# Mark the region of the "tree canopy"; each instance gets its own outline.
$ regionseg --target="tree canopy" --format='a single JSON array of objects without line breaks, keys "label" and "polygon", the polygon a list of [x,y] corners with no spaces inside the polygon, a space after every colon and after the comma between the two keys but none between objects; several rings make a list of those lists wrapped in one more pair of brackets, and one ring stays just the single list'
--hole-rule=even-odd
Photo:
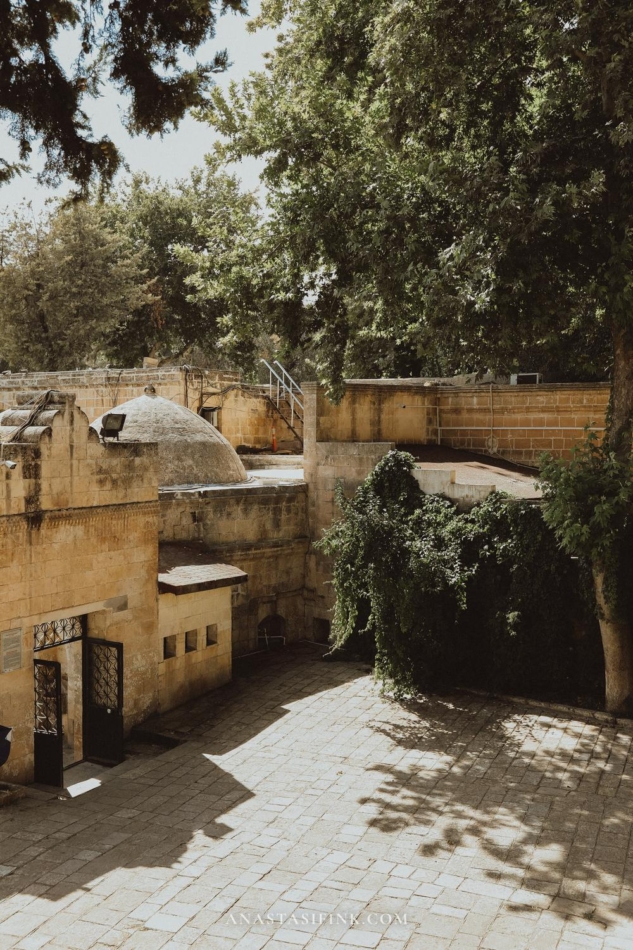
[{"label": "tree canopy", "polygon": [[[162,133],[168,126],[176,124],[191,107],[204,104],[213,74],[224,70],[228,63],[227,51],[219,51],[210,62],[186,70],[179,65],[180,53],[194,54],[203,42],[214,37],[218,15],[230,10],[246,13],[247,0],[112,0],[104,7],[102,0],[0,0],[0,118],[9,122],[9,132],[19,145],[19,163],[0,157],[0,184],[22,169],[36,139],[40,140],[46,157],[43,180],[55,184],[64,174],[70,177],[84,194],[95,176],[108,185],[121,164],[122,155],[109,137],[94,138],[84,106],[86,97],[96,96],[105,77],[131,99],[125,123],[130,133]],[[75,30],[80,52],[71,69],[64,68],[57,54],[56,43],[63,31]]]},{"label": "tree canopy", "polygon": [[14,215],[3,230],[0,275],[0,358],[11,370],[52,371],[73,369],[105,358],[104,354],[109,344],[137,309],[156,301],[139,256],[124,238],[106,227],[101,209],[86,203],[81,203],[39,219],[23,213]]},{"label": "tree canopy", "polygon": [[307,291],[302,332],[321,341],[321,374],[330,379],[368,363],[377,372],[408,375],[407,370],[552,369],[569,378],[603,377],[608,366],[610,329],[628,320],[633,116],[633,9],[621,0],[485,0],[475,5],[453,0],[325,0],[268,0],[259,21],[285,30],[266,69],[225,94],[215,89],[206,117],[226,138],[224,157],[263,156],[273,232],[288,250]]},{"label": "tree canopy", "polygon": [[[135,312],[111,342],[108,352],[120,364],[139,361],[146,355],[164,356],[196,347],[208,353],[215,351],[216,360],[246,353],[248,346],[230,338],[229,317],[235,282],[239,283],[242,314],[250,285],[256,283],[256,251],[259,226],[259,209],[253,195],[242,192],[236,178],[220,171],[210,163],[203,169],[194,169],[189,179],[170,184],[141,175],[134,176],[104,206],[105,217],[110,227],[135,249],[148,275],[152,277],[155,300]],[[247,283],[244,272],[247,267],[253,267]],[[204,273],[204,292],[200,288],[200,273]],[[224,348],[218,352],[217,347],[222,340]]]}]

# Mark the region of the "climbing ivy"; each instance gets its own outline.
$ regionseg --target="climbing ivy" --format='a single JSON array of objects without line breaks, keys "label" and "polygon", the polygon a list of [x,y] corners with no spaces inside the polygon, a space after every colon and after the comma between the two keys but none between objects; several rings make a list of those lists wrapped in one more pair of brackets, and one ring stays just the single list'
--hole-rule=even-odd
[{"label": "climbing ivy", "polygon": [[333,557],[333,579],[336,595],[333,631],[333,646],[375,656],[376,675],[399,696],[425,689],[457,684],[565,699],[597,701],[603,674],[600,645],[595,619],[581,594],[584,584],[583,564],[564,553],[537,506],[496,493],[466,512],[461,512],[446,498],[422,493],[411,473],[415,461],[407,453],[389,452],[349,500],[339,485],[336,498],[343,514],[320,543],[321,549]]}]

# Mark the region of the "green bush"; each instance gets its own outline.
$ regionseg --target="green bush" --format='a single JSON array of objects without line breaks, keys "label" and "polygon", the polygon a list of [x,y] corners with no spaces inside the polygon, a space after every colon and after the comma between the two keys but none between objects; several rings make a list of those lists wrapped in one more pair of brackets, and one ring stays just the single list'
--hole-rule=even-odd
[{"label": "green bush", "polygon": [[460,513],[445,497],[423,494],[410,474],[415,461],[405,453],[391,452],[382,460],[349,501],[339,488],[337,499],[343,514],[319,545],[334,558],[333,578],[337,597],[333,627],[334,646],[375,653],[376,674],[399,695],[455,684],[574,701],[599,702],[603,679],[602,655],[596,619],[583,592],[588,583],[582,561],[570,559],[559,547],[553,532],[544,522],[539,506],[495,493],[469,511]]}]

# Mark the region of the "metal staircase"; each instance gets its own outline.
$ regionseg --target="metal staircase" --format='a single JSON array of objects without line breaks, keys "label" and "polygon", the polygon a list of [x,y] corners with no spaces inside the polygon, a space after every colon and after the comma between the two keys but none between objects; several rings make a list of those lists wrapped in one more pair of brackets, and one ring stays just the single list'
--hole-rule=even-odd
[{"label": "metal staircase", "polygon": [[268,398],[275,410],[303,446],[303,418],[304,412],[303,393],[300,387],[277,359],[271,365],[266,359],[261,359],[261,363],[265,366],[269,373],[269,382],[266,388]]}]

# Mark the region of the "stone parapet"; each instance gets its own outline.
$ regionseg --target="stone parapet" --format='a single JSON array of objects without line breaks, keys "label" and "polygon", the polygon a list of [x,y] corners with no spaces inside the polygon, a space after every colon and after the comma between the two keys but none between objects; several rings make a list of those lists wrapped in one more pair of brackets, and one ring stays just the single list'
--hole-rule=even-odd
[{"label": "stone parapet", "polygon": [[304,384],[306,403],[305,454],[315,442],[373,442],[392,441],[400,445],[435,443],[501,457],[535,467],[542,453],[549,452],[564,458],[570,457],[573,447],[582,439],[586,426],[600,433],[604,430],[610,383],[567,383],[520,386],[504,385],[444,386],[419,380],[349,380],[342,401],[335,405],[328,400],[324,389],[315,383]]}]

